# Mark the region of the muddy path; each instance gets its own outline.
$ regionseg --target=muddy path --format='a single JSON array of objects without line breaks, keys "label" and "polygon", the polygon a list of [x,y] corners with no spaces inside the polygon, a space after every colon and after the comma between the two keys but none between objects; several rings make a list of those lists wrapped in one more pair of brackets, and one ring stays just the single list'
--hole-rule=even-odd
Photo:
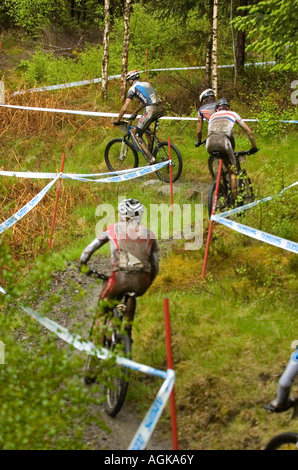
[{"label": "muddy path", "polygon": [[[49,291],[44,292],[32,308],[42,313],[43,305],[50,302],[53,297],[58,296],[59,300],[51,304],[50,313],[46,315],[72,332],[77,333],[87,339],[89,329],[91,328],[94,311],[98,301],[101,287],[100,282],[79,272],[79,266],[77,262],[68,263],[66,270],[52,273],[52,281]],[[87,446],[97,450],[127,450],[131,441],[139,427],[144,416],[138,414],[132,403],[126,403],[115,418],[109,417],[104,410],[104,405],[92,405],[92,414],[96,415],[104,424],[103,429],[95,424],[87,425],[84,435],[84,442]],[[171,428],[164,430],[158,422],[156,427],[146,448],[148,450],[172,450]],[[94,256],[90,262],[89,267],[98,271],[108,273],[109,267],[109,258]],[[58,347],[62,348],[69,347],[64,341],[58,339]],[[92,385],[88,385],[89,391],[93,394]],[[86,387],[82,376],[81,380],[82,386]],[[80,331],[76,328],[80,324]],[[159,388],[161,383],[157,382]]]}]

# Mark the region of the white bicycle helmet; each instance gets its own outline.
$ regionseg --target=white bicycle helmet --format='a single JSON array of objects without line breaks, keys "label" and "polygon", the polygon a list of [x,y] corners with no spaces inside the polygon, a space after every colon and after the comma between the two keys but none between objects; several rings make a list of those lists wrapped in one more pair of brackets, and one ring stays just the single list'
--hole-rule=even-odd
[{"label": "white bicycle helmet", "polygon": [[126,81],[131,80],[138,80],[139,78],[139,72],[137,70],[133,70],[133,71],[128,72],[126,76]]},{"label": "white bicycle helmet", "polygon": [[118,206],[118,211],[122,218],[141,218],[144,212],[144,207],[138,200],[130,198],[125,200],[121,201]]},{"label": "white bicycle helmet", "polygon": [[205,90],[201,93],[201,94],[199,98],[200,100],[201,101],[206,98],[210,96],[213,96],[215,99],[215,92],[211,89],[210,88]]}]

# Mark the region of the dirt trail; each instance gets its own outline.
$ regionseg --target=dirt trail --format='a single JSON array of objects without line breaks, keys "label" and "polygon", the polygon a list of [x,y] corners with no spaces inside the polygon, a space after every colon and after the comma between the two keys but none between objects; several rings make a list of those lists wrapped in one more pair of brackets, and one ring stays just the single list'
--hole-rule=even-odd
[{"label": "dirt trail", "polygon": [[[53,294],[57,294],[62,291],[63,293],[59,302],[55,303],[51,306],[51,313],[49,317],[72,332],[78,322],[82,322],[85,334],[91,326],[93,315],[92,309],[96,307],[100,291],[100,285],[98,285],[98,280],[79,273],[78,267],[78,263],[70,263],[64,271],[60,271],[53,274],[53,278],[49,292],[44,293],[37,303],[32,306],[35,310],[39,311],[43,302],[48,301]],[[144,417],[139,415],[131,403],[125,403],[122,409],[115,418],[111,418],[105,413],[103,405],[99,406],[93,406],[91,411],[105,423],[107,429],[102,429],[94,424],[88,425],[85,431],[84,440],[87,445],[91,445],[93,449],[116,450],[127,450],[131,441],[134,436]],[[147,450],[172,450],[172,445],[170,431],[165,435],[158,423],[147,446]],[[100,257],[94,258],[89,267],[98,271],[107,273],[109,262],[107,258]],[[61,348],[67,347],[63,341],[59,339],[58,343]],[[82,378],[82,386],[86,386],[83,382]],[[81,295],[84,290],[85,296]]]}]

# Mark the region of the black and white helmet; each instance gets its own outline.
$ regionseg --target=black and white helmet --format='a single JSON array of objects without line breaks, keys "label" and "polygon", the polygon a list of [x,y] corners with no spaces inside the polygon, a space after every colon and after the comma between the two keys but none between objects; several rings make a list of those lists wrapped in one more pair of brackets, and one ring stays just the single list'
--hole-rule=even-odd
[{"label": "black and white helmet", "polygon": [[131,80],[138,80],[139,78],[139,72],[137,70],[133,70],[133,71],[128,72],[126,76],[126,81]]},{"label": "black and white helmet", "polygon": [[118,206],[118,211],[122,218],[127,218],[131,219],[136,218],[142,219],[141,218],[144,212],[144,207],[137,199],[133,199],[132,198],[121,201]]},{"label": "black and white helmet", "polygon": [[201,94],[199,98],[200,100],[201,101],[206,98],[210,96],[214,97],[215,99],[215,94],[214,90],[213,90],[209,88],[209,89],[204,90]]},{"label": "black and white helmet", "polygon": [[230,109],[230,105],[229,101],[225,98],[220,98],[215,105],[215,111],[219,111],[223,109],[225,110]]}]

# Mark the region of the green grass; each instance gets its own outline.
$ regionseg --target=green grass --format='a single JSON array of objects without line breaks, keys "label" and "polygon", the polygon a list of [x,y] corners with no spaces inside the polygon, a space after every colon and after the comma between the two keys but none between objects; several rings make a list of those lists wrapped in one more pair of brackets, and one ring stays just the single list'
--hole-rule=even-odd
[{"label": "green grass", "polygon": [[[147,294],[138,300],[133,333],[133,359],[165,371],[167,367],[164,326],[163,297],[169,297],[174,367],[176,374],[175,388],[180,449],[260,449],[272,435],[290,429],[288,416],[268,416],[260,406],[274,397],[279,377],[291,354],[290,344],[297,338],[297,255],[246,237],[214,223],[205,281],[201,276],[208,226],[207,209],[204,205],[204,244],[200,250],[184,251],[184,240],[170,241],[160,240],[160,274]],[[98,204],[110,204],[116,209],[119,196],[137,197],[148,207],[152,203],[170,203],[169,198],[159,196],[154,188],[141,188],[142,183],[156,176],[117,184],[101,184],[64,181],[59,207],[66,209],[65,219],[57,224],[51,252],[33,256],[26,254],[28,246],[37,242],[24,233],[21,248],[15,248],[11,228],[1,238],[10,249],[12,258],[3,257],[4,247],[0,255],[3,283],[11,293],[11,302],[19,298],[35,301],[39,293],[48,292],[51,273],[65,269],[67,263],[78,259],[82,251],[95,237],[95,227],[99,220],[95,213]],[[34,381],[34,365],[41,346],[46,378],[42,375],[41,364],[37,377],[50,381],[53,367],[60,379],[71,364],[65,387],[68,393],[76,392],[73,412],[64,419],[59,414],[59,407],[55,401],[62,397],[52,384],[50,389],[55,403],[44,408],[39,400],[31,420],[32,408],[17,401],[19,441],[13,445],[14,419],[11,410],[2,407],[2,421],[9,420],[6,430],[10,446],[42,448],[47,413],[53,413],[50,424],[49,448],[80,448],[80,435],[68,437],[64,442],[59,431],[68,432],[74,420],[81,416],[77,403],[87,397],[72,383],[71,374],[77,373],[81,366],[73,358],[73,351],[66,346],[66,357],[57,357],[45,331],[30,324],[11,306],[4,306],[14,312],[12,316],[1,316],[3,339],[16,354],[23,357],[28,350],[33,364],[21,367],[15,356],[5,380],[10,381],[10,398],[13,404],[17,399],[12,389],[14,380]],[[104,161],[104,149],[109,140],[119,135],[119,131],[113,128],[109,119],[72,117],[61,124],[59,120],[48,130],[39,132],[38,128],[11,130],[4,133],[0,145],[0,167],[8,170],[53,171],[60,168],[62,153],[66,153],[64,172],[85,173],[107,171]],[[298,149],[295,128],[289,126],[283,134],[269,137],[256,133],[256,142],[261,152],[248,157],[245,165],[258,198],[276,194],[295,181]],[[196,122],[170,122],[160,120],[159,135],[164,141],[169,137],[180,149],[183,160],[183,173],[179,183],[180,193],[174,196],[174,203],[185,204],[184,191],[189,188],[211,183],[207,167],[208,156],[205,147],[194,148]],[[297,242],[296,224],[297,189],[286,191],[285,196],[251,210],[239,222]],[[108,104],[101,101],[98,87],[92,86],[83,93],[68,91],[64,105],[78,109],[88,108],[115,112],[120,106],[117,83],[110,86],[111,99]],[[133,372],[127,398],[140,412],[140,420],[151,404],[161,384],[159,380]],[[237,150],[250,149],[249,141],[238,128],[235,132]],[[11,180],[1,179],[1,196],[9,199]],[[16,389],[22,400],[32,398],[29,384],[22,399],[22,389]],[[169,430],[169,407],[162,417],[162,424]],[[8,201],[4,217],[12,215],[14,201]],[[44,223],[47,241],[53,209]],[[65,310],[75,316],[77,297]],[[34,417],[41,420],[40,432],[35,435]],[[238,112],[245,118],[246,103],[239,103]],[[45,307],[50,309],[59,298],[53,296]],[[100,255],[109,256],[109,247],[100,249]],[[48,203],[53,207],[55,192],[53,188]],[[17,336],[25,338],[14,346],[13,339]],[[62,99],[63,92],[58,92],[57,102]],[[200,202],[199,198],[191,201],[192,206]],[[256,130],[257,126],[251,122],[251,129]]]}]

